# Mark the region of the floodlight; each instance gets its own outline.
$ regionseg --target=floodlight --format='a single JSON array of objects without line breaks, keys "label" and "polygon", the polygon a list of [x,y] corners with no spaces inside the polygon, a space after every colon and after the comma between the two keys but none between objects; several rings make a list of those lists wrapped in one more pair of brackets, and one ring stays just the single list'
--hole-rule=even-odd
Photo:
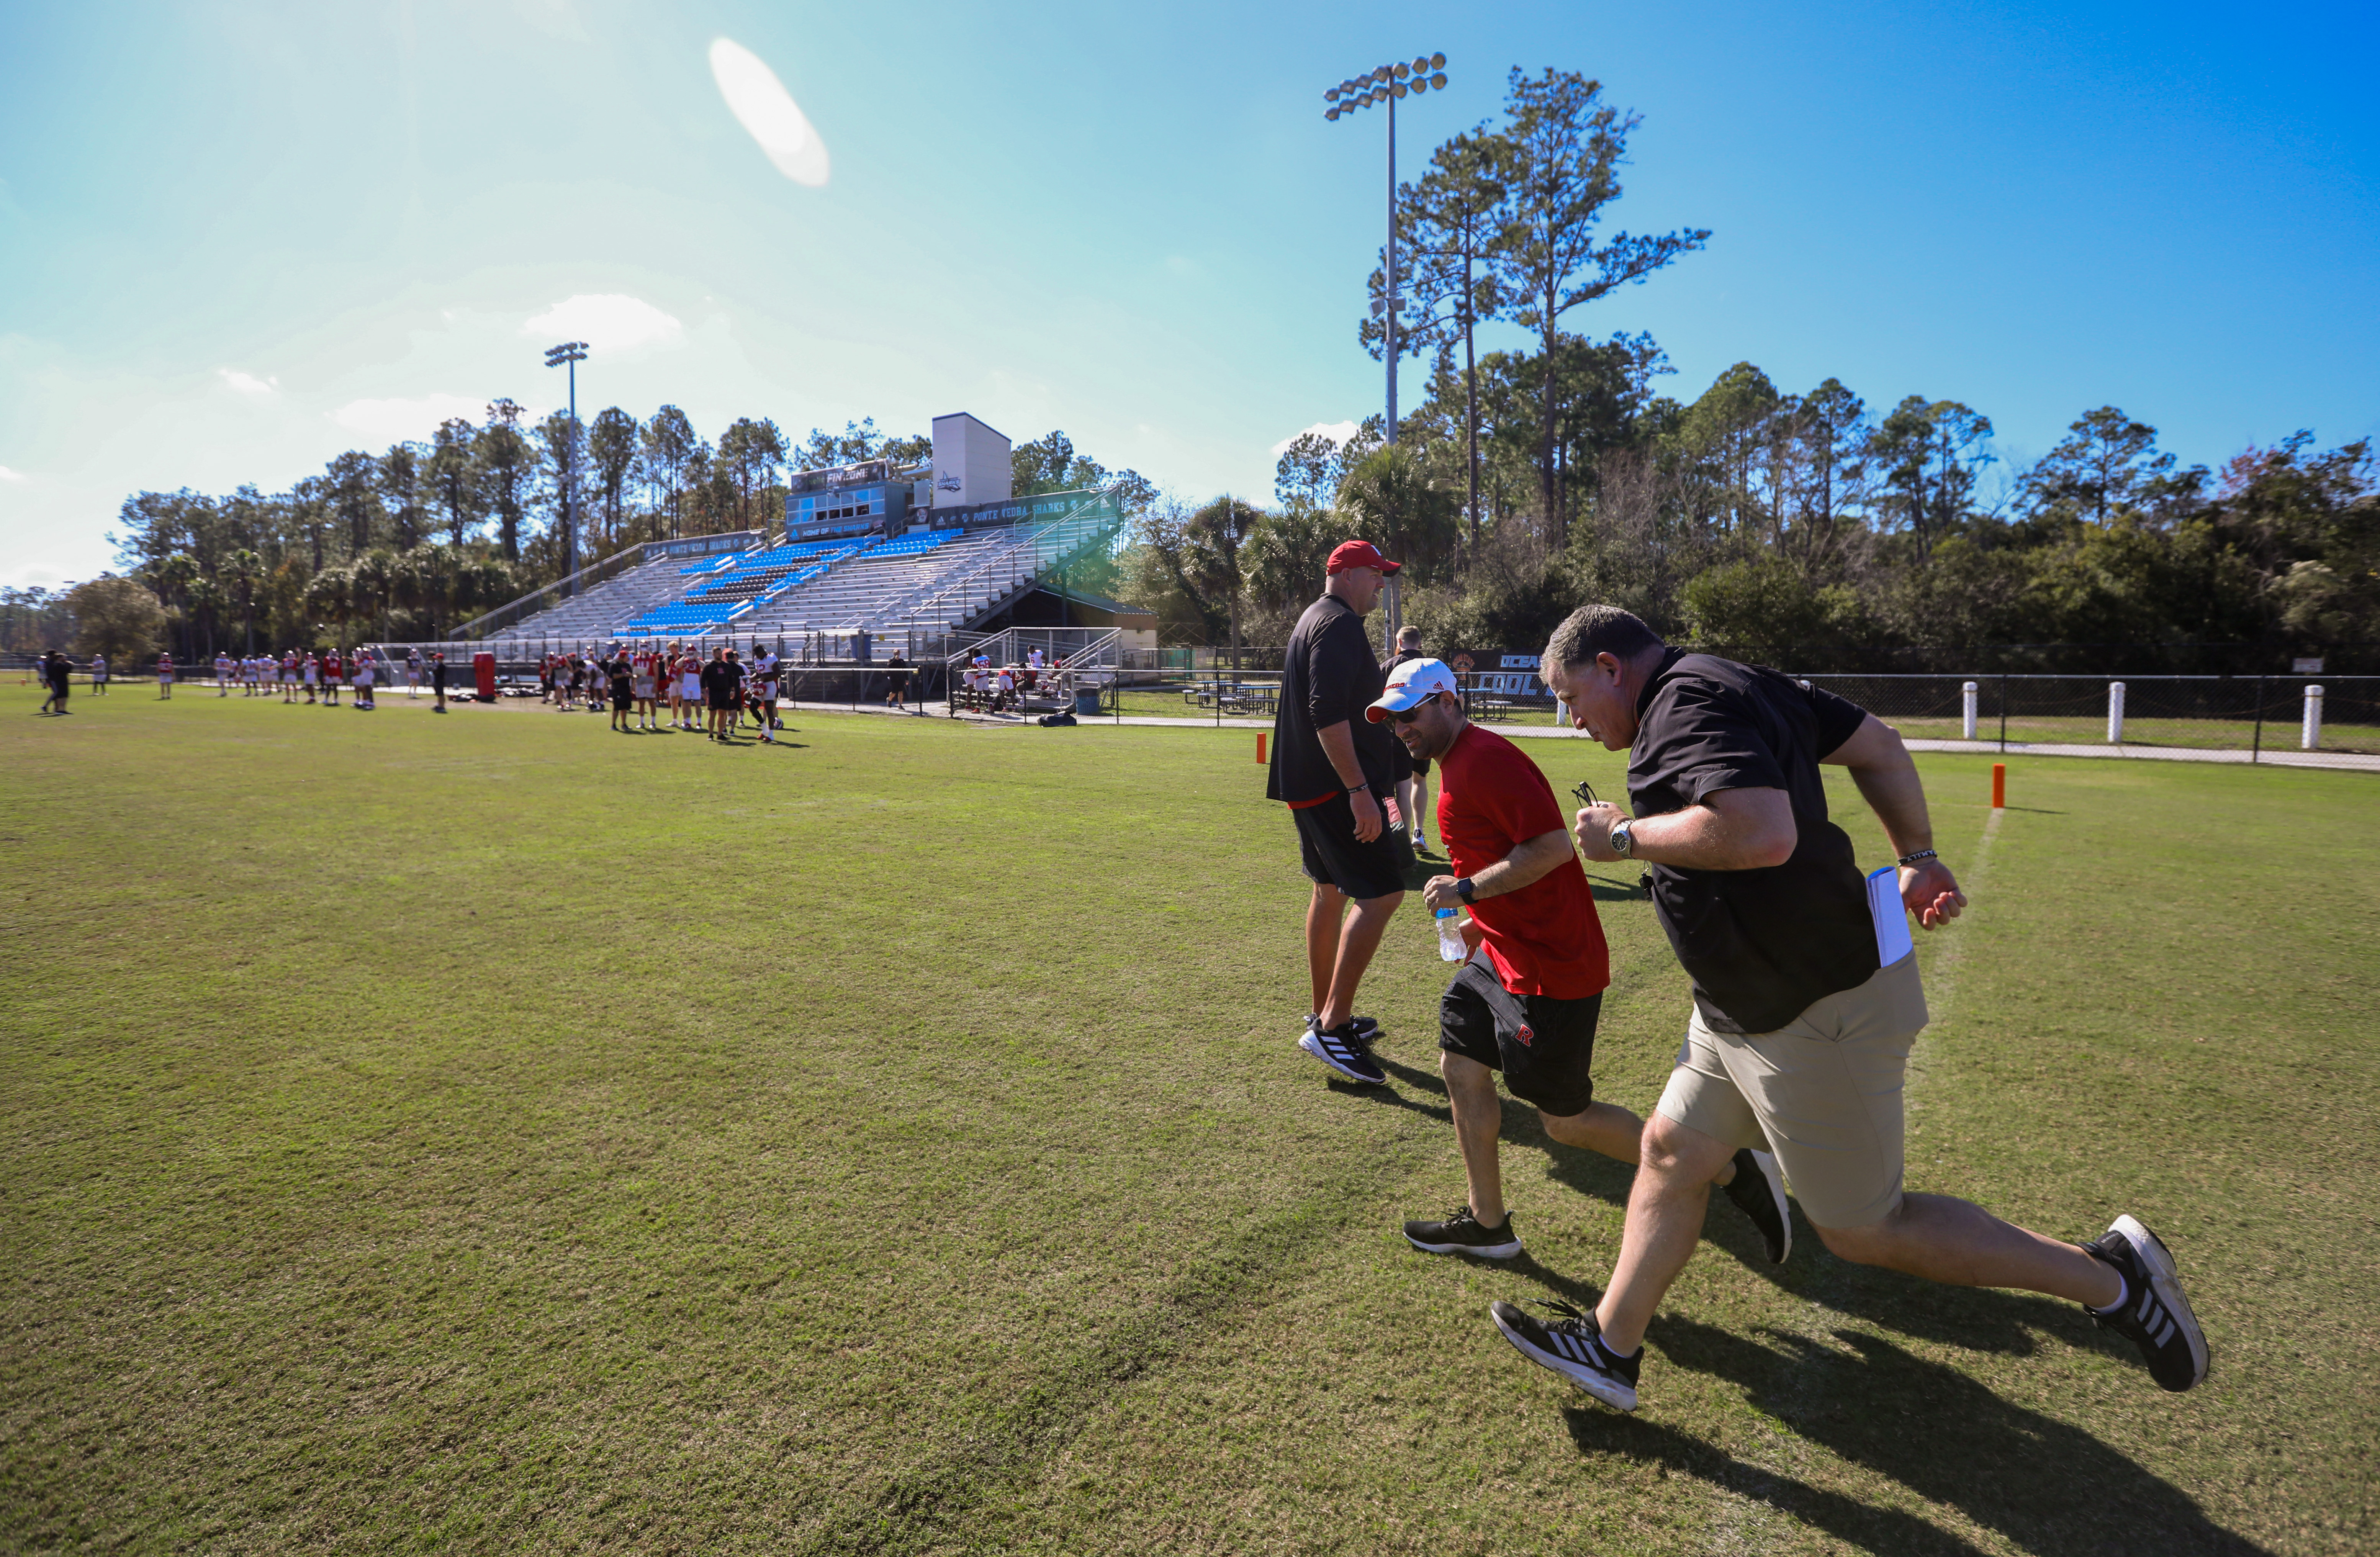
[{"label": "floodlight", "polygon": [[1393,85],[1392,91],[1393,96],[1399,99],[1404,98],[1408,93],[1408,88],[1406,84],[1401,81]]},{"label": "floodlight", "polygon": [[1431,67],[1426,58],[1416,57],[1412,66],[1413,71],[1416,74],[1426,74]]},{"label": "floodlight", "polygon": [[1326,110],[1326,119],[1335,121],[1340,116],[1340,111],[1336,106]]},{"label": "floodlight", "polygon": [[1448,82],[1448,78],[1442,71],[1433,76],[1431,85],[1438,90],[1445,90]]},{"label": "floodlight", "polygon": [[1399,62],[1393,67],[1392,75],[1395,79],[1402,79],[1410,75],[1411,67],[1403,62]]},{"label": "floodlight", "polygon": [[1426,78],[1416,77],[1410,84],[1411,90],[1416,93],[1425,92],[1428,88],[1428,83]]},{"label": "floodlight", "polygon": [[1434,53],[1430,59],[1430,66],[1433,71],[1442,69],[1446,62],[1447,56],[1443,52]]}]

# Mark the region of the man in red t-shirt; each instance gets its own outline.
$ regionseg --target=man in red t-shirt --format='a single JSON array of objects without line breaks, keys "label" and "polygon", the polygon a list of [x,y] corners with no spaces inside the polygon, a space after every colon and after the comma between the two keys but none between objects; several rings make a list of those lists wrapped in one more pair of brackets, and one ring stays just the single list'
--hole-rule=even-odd
[{"label": "man in red t-shirt", "polygon": [[[1384,695],[1365,711],[1372,723],[1389,721],[1410,754],[1440,764],[1439,834],[1455,873],[1432,878],[1424,892],[1432,912],[1468,908],[1464,937],[1475,948],[1440,1000],[1440,1058],[1469,1187],[1467,1203],[1441,1221],[1407,1222],[1407,1239],[1426,1252],[1511,1258],[1523,1248],[1502,1200],[1498,1140],[1501,1113],[1493,1073],[1501,1071],[1512,1094],[1536,1105],[1548,1137],[1635,1164],[1644,1121],[1625,1108],[1595,1100],[1590,1067],[1602,996],[1609,982],[1609,954],[1588,882],[1571,843],[1567,819],[1542,771],[1511,741],[1466,720],[1451,670],[1436,659],[1417,659],[1394,666]],[[1774,1162],[1746,1150],[1720,1179],[1767,1190]],[[1749,1198],[1755,1222],[1772,1202],[1766,1193]]]}]

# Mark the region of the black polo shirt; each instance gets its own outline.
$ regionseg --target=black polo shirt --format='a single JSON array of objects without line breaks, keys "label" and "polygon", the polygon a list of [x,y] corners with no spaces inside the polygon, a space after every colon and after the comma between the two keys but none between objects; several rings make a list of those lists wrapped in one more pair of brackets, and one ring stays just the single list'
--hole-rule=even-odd
[{"label": "black polo shirt", "polygon": [[1864,879],[1847,835],[1829,821],[1818,760],[1845,743],[1864,722],[1864,710],[1832,693],[1804,687],[1777,671],[1670,649],[1637,699],[1639,726],[1627,772],[1632,809],[1638,817],[1677,812],[1725,788],[1775,788],[1786,791],[1799,834],[1793,854],[1782,866],[1743,870],[1708,870],[1649,864],[1656,912],[1692,982],[1704,1022],[1718,1032],[1759,1033],[1782,1028],[1820,998],[1864,983],[1879,967]]},{"label": "black polo shirt", "polygon": [[1347,787],[1321,748],[1317,731],[1343,721],[1349,725],[1362,773],[1376,797],[1392,792],[1392,748],[1397,744],[1385,724],[1370,724],[1363,711],[1381,695],[1386,681],[1363,625],[1363,617],[1337,597],[1325,594],[1301,615],[1286,650],[1266,797],[1297,807],[1332,798]]}]

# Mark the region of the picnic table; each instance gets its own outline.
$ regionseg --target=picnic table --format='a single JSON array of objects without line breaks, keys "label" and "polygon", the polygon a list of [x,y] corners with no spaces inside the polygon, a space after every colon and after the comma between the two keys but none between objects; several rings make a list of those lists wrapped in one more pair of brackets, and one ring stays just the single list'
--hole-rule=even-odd
[{"label": "picnic table", "polygon": [[1277,709],[1278,686],[1269,683],[1208,682],[1192,684],[1184,688],[1184,702],[1203,709],[1229,713],[1249,713],[1270,714]]}]

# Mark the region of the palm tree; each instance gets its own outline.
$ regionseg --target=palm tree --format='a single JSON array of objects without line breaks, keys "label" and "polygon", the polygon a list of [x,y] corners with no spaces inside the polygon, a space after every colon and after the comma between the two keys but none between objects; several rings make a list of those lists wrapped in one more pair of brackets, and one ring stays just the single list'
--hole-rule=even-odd
[{"label": "palm tree", "polygon": [[369,614],[376,609],[380,616],[380,638],[384,640],[388,635],[388,610],[396,578],[394,554],[384,548],[375,548],[357,559],[351,566],[354,582],[352,604],[358,615]]},{"label": "palm tree", "polygon": [[1423,458],[1411,442],[1378,448],[1356,463],[1342,479],[1338,496],[1338,508],[1359,520],[1360,532],[1374,538],[1388,554],[1404,563],[1417,563],[1416,582],[1426,582],[1434,564],[1455,538],[1452,496],[1432,480]]},{"label": "palm tree", "polygon": [[[318,572],[305,588],[305,604],[321,626],[343,628],[352,616],[356,580],[352,572],[346,566],[332,566]],[[344,639],[344,632],[335,635]]]},{"label": "palm tree", "polygon": [[253,654],[253,613],[255,586],[264,572],[263,558],[253,550],[241,547],[225,555],[220,570],[236,592],[243,612],[246,654]]},{"label": "palm tree", "polygon": [[[200,578],[200,570],[195,559],[186,552],[171,553],[156,564],[153,569],[154,586],[169,607],[188,601],[190,588]],[[182,650],[186,660],[194,657],[194,640],[190,635],[188,618],[185,613]]]}]

